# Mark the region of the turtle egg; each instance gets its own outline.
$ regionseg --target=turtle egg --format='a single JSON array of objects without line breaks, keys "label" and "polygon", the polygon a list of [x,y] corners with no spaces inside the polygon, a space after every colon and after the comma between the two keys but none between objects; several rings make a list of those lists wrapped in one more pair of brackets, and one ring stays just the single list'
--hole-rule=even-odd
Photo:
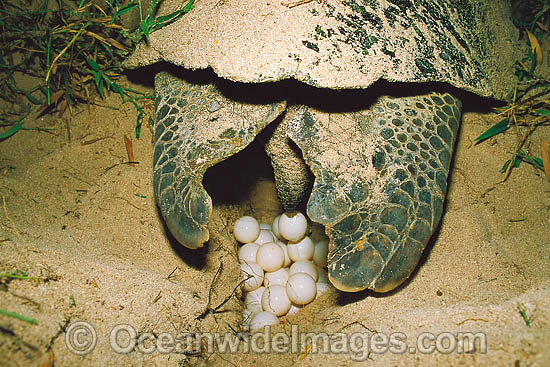
[{"label": "turtle egg", "polygon": [[244,302],[245,308],[255,314],[261,312],[262,312],[262,306],[261,304],[262,296],[266,288],[262,286],[253,291],[249,292],[246,293]]},{"label": "turtle egg", "polygon": [[279,239],[283,239],[282,238],[279,231],[279,223],[280,215],[274,218],[271,228],[272,226],[272,231],[275,236]]},{"label": "turtle egg", "polygon": [[291,315],[295,314],[299,312],[300,308],[293,304],[292,304],[287,314],[287,315]]},{"label": "turtle egg", "polygon": [[251,331],[255,331],[269,325],[276,325],[278,322],[278,318],[273,313],[264,311],[255,315],[250,322],[250,327]]},{"label": "turtle egg", "polygon": [[[250,324],[251,319],[253,318],[255,313],[248,309],[244,309],[243,312],[243,326],[246,328],[248,328]],[[260,310],[259,312],[261,312]]]},{"label": "turtle egg", "polygon": [[245,279],[244,284],[244,289],[249,292],[254,290],[260,287],[264,280],[264,272],[259,264],[252,262],[241,262],[241,270],[243,274],[243,278]]},{"label": "turtle egg", "polygon": [[318,273],[317,268],[313,262],[309,261],[297,261],[290,266],[289,273],[289,277],[297,273],[305,273],[312,277],[314,281],[317,281],[318,277]]},{"label": "turtle egg", "polygon": [[308,303],[314,300],[317,293],[316,284],[314,279],[309,275],[305,273],[297,273],[290,276],[286,288],[288,297],[294,304],[299,305],[303,305]]},{"label": "turtle egg", "polygon": [[289,277],[289,273],[287,269],[283,268],[273,272],[269,272],[265,273],[264,284],[266,287],[275,285],[279,285],[286,286]]},{"label": "turtle egg", "polygon": [[260,230],[264,229],[266,230],[270,230],[270,231],[272,230],[272,226],[270,224],[266,223],[261,223],[259,224]]},{"label": "turtle egg", "polygon": [[329,284],[329,281],[327,272],[322,268],[318,266],[316,266],[318,275],[317,283],[324,283]]},{"label": "turtle egg", "polygon": [[286,239],[290,241],[298,241],[302,239],[305,235],[307,228],[307,221],[305,217],[302,213],[298,212],[294,212],[290,213],[285,213],[280,216],[278,223],[278,229],[281,236]]},{"label": "turtle egg", "polygon": [[309,260],[313,259],[315,247],[312,240],[307,236],[306,236],[300,240],[295,242],[290,240],[287,245],[288,253],[289,257],[292,261]]},{"label": "turtle egg", "polygon": [[283,267],[287,267],[291,264],[291,260],[288,254],[288,250],[287,245],[280,241],[275,242],[283,249],[284,254],[285,258],[284,260]]},{"label": "turtle egg", "polygon": [[254,242],[258,237],[260,233],[259,225],[255,218],[248,216],[243,216],[235,222],[233,231],[235,237],[239,242],[244,243]]},{"label": "turtle egg", "polygon": [[254,242],[258,244],[259,245],[270,242],[274,242],[274,238],[270,230],[262,229],[261,229],[258,237]]},{"label": "turtle egg", "polygon": [[279,285],[274,285],[266,288],[262,296],[262,310],[273,313],[277,316],[281,316],[286,314],[289,310],[291,305],[291,301],[288,297],[285,286]]},{"label": "turtle egg", "polygon": [[240,262],[256,262],[256,256],[259,245],[253,242],[246,244],[239,248],[238,253],[238,257]]},{"label": "turtle egg", "polygon": [[313,257],[314,262],[319,266],[322,267],[326,267],[327,265],[328,247],[328,240],[323,239],[323,240],[318,241],[315,245]]},{"label": "turtle egg", "polygon": [[278,244],[271,242],[265,243],[259,247],[256,256],[256,260],[257,264],[261,266],[264,271],[272,272],[277,270],[281,268],[285,260],[285,256],[282,248]]},{"label": "turtle egg", "polygon": [[323,293],[329,290],[331,287],[329,284],[325,283],[321,283],[317,282],[316,284],[317,292],[316,296],[318,297]]}]

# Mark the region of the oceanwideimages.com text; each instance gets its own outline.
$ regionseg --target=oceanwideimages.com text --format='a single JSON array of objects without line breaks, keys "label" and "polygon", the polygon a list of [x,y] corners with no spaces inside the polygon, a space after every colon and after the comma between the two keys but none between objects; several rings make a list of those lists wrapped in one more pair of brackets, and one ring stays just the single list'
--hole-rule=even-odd
[{"label": "oceanwideimages.com text", "polygon": [[[146,354],[189,354],[205,353],[236,354],[240,353],[307,354],[346,354],[356,361],[365,361],[371,353],[379,354],[388,353],[402,354],[407,353],[420,353],[424,354],[439,353],[445,354],[456,353],[487,353],[487,338],[483,332],[444,332],[440,333],[420,332],[413,340],[404,333],[396,332],[388,334],[379,332],[360,332],[314,333],[301,331],[298,325],[291,325],[288,332],[273,332],[270,325],[255,333],[215,333],[185,332],[177,333],[163,332],[154,334],[150,332],[138,333],[133,326],[126,324],[115,325],[106,337],[113,352],[120,354],[136,352]],[[88,323],[80,321],[70,325],[67,329],[65,341],[69,350],[75,354],[84,355],[92,352],[96,345],[98,336],[93,326]]]}]

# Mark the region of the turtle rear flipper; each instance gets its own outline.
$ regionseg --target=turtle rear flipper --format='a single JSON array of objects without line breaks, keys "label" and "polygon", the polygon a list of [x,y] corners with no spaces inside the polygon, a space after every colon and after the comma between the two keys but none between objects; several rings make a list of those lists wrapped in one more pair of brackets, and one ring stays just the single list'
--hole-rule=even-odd
[{"label": "turtle rear flipper", "polygon": [[172,235],[185,246],[192,249],[200,247],[210,238],[207,226],[212,210],[212,201],[202,184],[203,176],[208,168],[239,152],[252,142],[257,134],[285,110],[286,101],[274,101],[255,95],[250,98],[246,95],[247,87],[232,85],[241,89],[238,93],[239,99],[221,92],[216,84],[212,82],[193,83],[164,72],[155,76],[156,110],[154,136],[154,187],[155,195],[163,216]]},{"label": "turtle rear flipper", "polygon": [[454,142],[460,119],[461,102],[449,94],[431,94],[422,96],[382,97],[368,110],[342,113],[328,113],[308,108],[288,126],[288,134],[303,152],[306,162],[315,176],[315,182],[307,207],[309,219],[324,225],[330,240],[328,265],[330,281],[339,289],[345,291],[359,291],[367,288],[382,292],[389,291],[403,282],[415,268],[426,245],[441,217],[448,173]]}]

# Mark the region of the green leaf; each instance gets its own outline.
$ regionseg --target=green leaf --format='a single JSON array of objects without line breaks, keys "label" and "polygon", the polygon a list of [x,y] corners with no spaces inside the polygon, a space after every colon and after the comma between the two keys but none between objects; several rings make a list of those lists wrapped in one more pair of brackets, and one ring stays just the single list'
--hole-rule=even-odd
[{"label": "green leaf", "polygon": [[103,89],[104,86],[103,79],[100,79],[97,85],[97,88],[101,98],[105,97],[104,96]]},{"label": "green leaf", "polygon": [[48,94],[47,90],[43,86],[39,86],[39,89],[41,93],[45,96],[49,95]]},{"label": "green leaf", "polygon": [[27,273],[22,271],[23,272],[19,272],[19,274],[15,273],[0,273],[0,278],[18,279],[21,280],[33,280],[38,286],[39,279],[36,277],[28,276]]},{"label": "green leaf", "polygon": [[94,77],[94,80],[97,87],[99,87],[99,83],[101,79],[101,74],[100,72],[92,71],[91,72]]},{"label": "green leaf", "polygon": [[147,14],[146,18],[152,18],[154,12],[160,0],[152,0],[151,4],[150,5],[149,10]]},{"label": "green leaf", "polygon": [[12,83],[8,82],[7,84],[6,82],[7,87],[9,88],[11,92],[15,94],[16,93],[18,92],[18,88],[14,85]]},{"label": "green leaf", "polygon": [[146,21],[142,20],[140,23],[140,28],[144,34],[146,38],[148,38],[150,33],[149,30],[148,26]]},{"label": "green leaf", "polygon": [[479,142],[480,142],[498,134],[507,130],[510,126],[509,127],[509,122],[507,118],[505,118],[492,126],[482,134],[475,139],[473,140]]},{"label": "green leaf", "polygon": [[511,162],[511,160],[507,160],[504,164],[500,171],[502,173],[506,172]]},{"label": "green leaf", "polygon": [[71,93],[68,74],[66,70],[63,70],[62,77],[63,75],[63,79],[65,86],[65,97],[69,105],[73,105],[71,97]]},{"label": "green leaf", "polygon": [[31,94],[29,93],[28,93],[25,95],[28,100],[32,103],[36,105],[41,105],[44,103],[38,99]]},{"label": "green leaf", "polygon": [[0,314],[10,317],[18,319],[22,321],[24,321],[34,325],[37,325],[38,323],[36,319],[25,316],[12,312],[2,309],[0,309]]},{"label": "green leaf", "polygon": [[139,139],[140,137],[141,128],[142,124],[143,117],[143,113],[141,110],[138,114],[136,122],[136,139]]},{"label": "green leaf", "polygon": [[187,4],[184,6],[183,10],[185,10],[187,12],[191,11],[194,7],[194,4],[195,0],[189,0]]},{"label": "green leaf", "polygon": [[175,21],[183,15],[187,13],[193,9],[195,0],[189,0],[184,7],[176,11],[166,15],[156,17],[154,20],[148,16],[146,20],[150,26],[149,29],[150,32],[157,30]]},{"label": "green leaf", "polygon": [[550,112],[549,110],[541,109],[536,109],[538,110],[534,110],[534,113],[541,116],[549,116]]},{"label": "green leaf", "polygon": [[516,156],[515,160],[514,161],[514,168],[518,168],[521,162],[522,162],[522,158],[520,156]]},{"label": "green leaf", "polygon": [[133,4],[129,3],[125,5],[122,8],[118,9],[114,15],[114,17],[117,17],[129,11],[138,6],[137,2]]},{"label": "green leaf", "polygon": [[155,20],[156,23],[160,24],[162,23],[163,24],[171,20],[172,19],[177,17],[183,13],[184,9],[180,9],[180,10],[174,12],[166,15],[156,17]]},{"label": "green leaf", "polygon": [[525,162],[534,166],[539,169],[544,171],[544,166],[542,160],[542,159],[535,157],[532,158],[528,155],[522,150],[519,150],[517,155],[517,159],[518,158]]},{"label": "green leaf", "polygon": [[89,58],[86,58],[87,63],[88,63],[93,70],[97,72],[101,72],[101,69],[99,65],[93,60]]},{"label": "green leaf", "polygon": [[24,121],[23,121],[19,123],[15,125],[14,125],[9,129],[8,130],[1,133],[0,134],[0,141],[4,140],[13,135],[23,127],[24,123]]},{"label": "green leaf", "polygon": [[108,76],[104,74],[102,74],[102,77],[105,82],[105,85],[108,87],[106,88],[111,88],[112,82]]},{"label": "green leaf", "polygon": [[121,92],[121,87],[117,84],[113,82],[111,85],[111,89],[115,92],[120,94],[122,91]]}]

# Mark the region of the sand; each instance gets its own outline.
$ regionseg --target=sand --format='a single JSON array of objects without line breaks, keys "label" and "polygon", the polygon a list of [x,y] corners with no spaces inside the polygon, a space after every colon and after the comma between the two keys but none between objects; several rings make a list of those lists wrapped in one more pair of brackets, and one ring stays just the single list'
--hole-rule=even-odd
[{"label": "sand", "polygon": [[[270,349],[233,353],[208,349],[207,338],[200,343],[171,343],[170,336],[183,338],[183,333],[227,333],[234,338],[242,322],[237,245],[231,234],[232,223],[241,215],[252,215],[267,222],[280,212],[268,160],[256,142],[237,156],[207,173],[206,182],[216,204],[211,224],[211,240],[202,250],[187,250],[173,240],[164,227],[152,193],[152,136],[146,119],[139,140],[134,135],[136,113],[130,104],[122,104],[114,94],[94,105],[79,107],[61,117],[48,115],[26,123],[28,127],[53,128],[51,132],[25,130],[0,143],[0,272],[26,273],[39,281],[1,278],[0,308],[36,319],[36,325],[0,314],[0,366],[109,366],[132,365],[159,366],[247,365],[344,366],[385,365],[486,365],[543,366],[550,362],[550,185],[542,173],[526,163],[521,164],[503,184],[500,169],[513,152],[516,139],[513,129],[477,146],[472,140],[502,117],[467,103],[449,179],[449,191],[442,220],[419,266],[409,281],[388,294],[328,292],[293,316],[286,317],[270,331],[283,339],[307,331],[334,341],[326,353],[307,346],[272,344]],[[74,337],[84,350],[92,334],[79,334],[77,327],[89,324],[95,329],[96,348],[84,355],[74,354],[75,344],[67,344],[67,336]],[[525,149],[540,157],[539,139],[550,141],[549,129],[537,129]],[[132,138],[136,165],[128,166],[123,136]],[[132,332],[143,341],[134,350],[125,350]],[[467,333],[476,334],[474,342],[455,343]],[[125,85],[151,92],[151,88],[122,80]],[[261,342],[266,336],[257,334],[255,339],[243,333],[242,338]],[[416,344],[419,335],[424,341],[425,351]],[[108,337],[117,334],[116,344]],[[152,104],[145,108],[152,115]]]}]

